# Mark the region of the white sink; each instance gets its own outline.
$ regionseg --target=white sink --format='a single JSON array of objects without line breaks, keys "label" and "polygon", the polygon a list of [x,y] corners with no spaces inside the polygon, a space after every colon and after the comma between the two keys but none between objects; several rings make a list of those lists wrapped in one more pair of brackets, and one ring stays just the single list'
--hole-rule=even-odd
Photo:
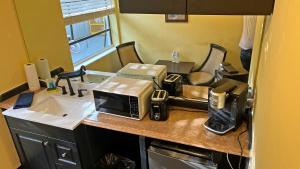
[{"label": "white sink", "polygon": [[[93,89],[99,87],[100,83],[106,79],[110,77],[115,76],[115,73],[102,72],[92,71],[87,71],[87,80],[82,83],[79,78],[72,79],[71,83],[75,93],[77,93],[74,96],[70,96],[68,86],[66,80],[61,80],[59,84],[61,86],[65,86],[67,90],[68,94],[66,95],[62,95],[61,92],[57,93],[49,93],[45,90],[35,94],[31,108],[27,108],[19,109],[15,110],[11,108],[3,112],[4,115],[16,118],[35,122],[67,129],[72,130],[76,128],[80,124],[83,119],[95,111],[95,106],[93,97],[92,92]],[[79,89],[87,89],[88,92],[84,92],[84,97],[78,97],[77,91]],[[96,82],[98,83],[91,83]]]},{"label": "white sink", "polygon": [[64,97],[55,96],[51,96],[29,109],[31,111],[37,112],[39,113],[43,113],[55,116],[62,117],[66,117],[71,114],[76,114],[84,112],[85,110],[89,108],[92,103],[91,102],[81,101],[76,99],[72,99]]},{"label": "white sink", "polygon": [[95,107],[92,95],[86,95],[80,98],[76,96],[69,96],[65,95],[63,96],[59,94],[50,94],[46,91],[42,91],[34,96],[33,105],[29,108],[17,109],[15,110],[11,108],[3,112],[4,115],[20,119],[31,121],[53,126],[67,129],[72,130],[76,128],[80,124],[83,119],[95,111]]}]

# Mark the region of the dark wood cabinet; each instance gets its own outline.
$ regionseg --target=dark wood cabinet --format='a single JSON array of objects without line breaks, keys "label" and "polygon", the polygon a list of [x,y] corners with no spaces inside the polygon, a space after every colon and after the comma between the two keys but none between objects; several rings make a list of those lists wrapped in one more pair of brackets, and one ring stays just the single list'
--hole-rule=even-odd
[{"label": "dark wood cabinet", "polygon": [[203,15],[268,15],[273,12],[274,4],[275,0],[119,0],[119,7],[121,13],[129,13],[152,14],[180,14]]},{"label": "dark wood cabinet", "polygon": [[94,162],[88,140],[86,130],[86,126],[80,125],[74,130],[68,130],[51,126],[49,126],[38,123],[13,118],[9,117],[6,117],[6,120],[11,132],[12,137],[23,167],[25,169],[90,169]]},{"label": "dark wood cabinet", "polygon": [[268,15],[272,13],[273,12],[274,4],[274,0],[187,0],[187,13],[190,14],[195,14],[216,15]]},{"label": "dark wood cabinet", "polygon": [[24,132],[25,131],[16,130],[12,129],[11,132],[18,150],[19,151],[21,151],[20,155],[21,161],[25,168],[36,169],[52,169],[50,164],[51,162],[50,158],[51,154],[47,146],[48,146],[48,142],[46,137],[41,136],[30,133]]},{"label": "dark wood cabinet", "polygon": [[185,14],[186,12],[186,0],[119,0],[119,5],[121,14],[122,13],[133,13],[152,14],[168,14],[166,13],[175,14]]}]

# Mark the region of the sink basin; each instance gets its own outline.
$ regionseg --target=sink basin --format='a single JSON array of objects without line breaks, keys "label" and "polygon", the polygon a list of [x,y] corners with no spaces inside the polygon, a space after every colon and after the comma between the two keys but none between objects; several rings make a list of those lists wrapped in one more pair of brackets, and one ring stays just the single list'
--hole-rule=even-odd
[{"label": "sink basin", "polygon": [[[110,77],[115,76],[115,73],[92,71],[86,71],[86,81],[81,83],[80,78],[75,78],[71,80],[72,86],[74,91],[76,95],[70,97],[68,86],[66,80],[61,80],[59,83],[60,86],[65,86],[67,90],[68,94],[66,95],[61,95],[61,92],[57,93],[49,93],[45,90],[35,94],[32,105],[30,108],[17,109],[15,110],[11,108],[2,113],[7,116],[16,118],[35,122],[71,130],[75,129],[81,122],[82,120],[95,111],[95,106],[93,97],[92,92],[93,89],[99,87],[103,81]],[[78,89],[87,89],[87,92],[85,92],[83,97],[78,97],[77,93]]]},{"label": "sink basin", "polygon": [[70,114],[75,114],[84,112],[88,107],[90,107],[92,103],[91,102],[87,102],[81,101],[74,99],[68,99],[64,97],[49,97],[31,108],[29,110],[40,113],[45,113],[51,115],[62,117],[65,117],[69,115]]},{"label": "sink basin", "polygon": [[7,116],[25,120],[31,121],[48,125],[62,128],[70,130],[74,130],[81,122],[83,119],[95,111],[95,107],[92,95],[86,95],[80,98],[79,97],[66,95],[63,96],[59,94],[50,94],[45,90],[44,90],[34,96],[33,104],[30,108],[16,109],[10,108],[2,113]]}]

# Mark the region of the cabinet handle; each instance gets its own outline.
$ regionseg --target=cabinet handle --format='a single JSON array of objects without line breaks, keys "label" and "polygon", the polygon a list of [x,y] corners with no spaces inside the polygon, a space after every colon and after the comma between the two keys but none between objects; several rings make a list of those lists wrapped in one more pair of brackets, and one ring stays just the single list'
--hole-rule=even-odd
[{"label": "cabinet handle", "polygon": [[66,153],[62,153],[61,156],[61,157],[65,158],[67,154]]},{"label": "cabinet handle", "polygon": [[47,141],[46,140],[43,144],[44,146],[48,146],[49,142]]}]

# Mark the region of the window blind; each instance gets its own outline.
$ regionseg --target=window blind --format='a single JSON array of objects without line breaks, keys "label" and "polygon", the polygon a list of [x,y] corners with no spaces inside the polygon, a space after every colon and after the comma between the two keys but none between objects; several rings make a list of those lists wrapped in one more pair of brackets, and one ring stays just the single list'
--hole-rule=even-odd
[{"label": "window blind", "polygon": [[112,1],[113,0],[60,0],[61,4],[62,11],[65,22],[66,26],[67,25],[87,20],[104,16],[114,13],[114,7]]}]

